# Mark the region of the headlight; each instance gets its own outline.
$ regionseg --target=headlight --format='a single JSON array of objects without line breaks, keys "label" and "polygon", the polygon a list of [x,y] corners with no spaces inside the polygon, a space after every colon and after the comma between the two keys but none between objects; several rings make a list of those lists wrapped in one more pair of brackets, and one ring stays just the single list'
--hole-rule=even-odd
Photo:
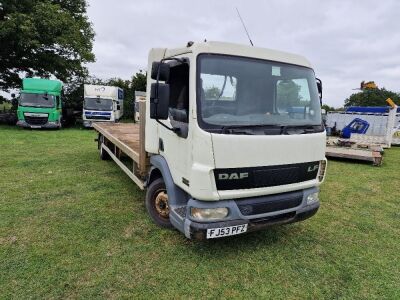
[{"label": "headlight", "polygon": [[319,201],[319,193],[317,192],[310,194],[307,196],[306,202],[307,200],[307,205],[309,205]]},{"label": "headlight", "polygon": [[323,181],[325,176],[326,170],[327,161],[325,160],[321,160],[319,165],[318,178],[319,182],[322,182]]},{"label": "headlight", "polygon": [[228,208],[196,208],[192,207],[191,210],[191,215],[192,217],[201,221],[208,221],[217,220],[225,218],[228,214],[229,211]]}]

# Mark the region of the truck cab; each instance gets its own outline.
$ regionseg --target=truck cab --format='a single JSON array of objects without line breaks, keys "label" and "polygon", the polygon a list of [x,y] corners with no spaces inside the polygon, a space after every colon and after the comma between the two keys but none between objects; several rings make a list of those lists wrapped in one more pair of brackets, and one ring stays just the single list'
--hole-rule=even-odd
[{"label": "truck cab", "polygon": [[190,43],[186,47],[178,49],[152,49],[149,53],[147,87],[145,145],[152,168],[148,177],[147,204],[150,215],[159,224],[167,227],[169,223],[191,238],[215,238],[250,231],[274,224],[283,224],[303,220],[315,214],[319,207],[319,186],[323,182],[326,168],[325,149],[325,131],[321,117],[321,102],[322,84],[316,77],[309,61],[302,56],[273,50],[219,42]]},{"label": "truck cab", "polygon": [[142,189],[146,189],[146,208],[153,221],[162,227],[179,229],[187,238],[210,239],[240,234],[273,225],[297,222],[313,216],[319,208],[319,187],[324,180],[326,171],[325,144],[326,137],[321,115],[322,82],[316,77],[310,64],[304,57],[280,51],[219,42],[190,43],[186,47],[175,49],[151,49],[148,60],[146,100],[138,102],[140,114],[139,124],[130,123],[116,124],[102,122],[93,125],[98,132],[97,142],[101,160],[113,159],[124,172]]},{"label": "truck cab", "polygon": [[23,86],[18,101],[18,107],[17,114],[18,118],[17,125],[26,128],[61,128],[62,124],[62,100],[61,96],[62,88],[62,84],[60,81],[35,78],[25,78],[23,81]]},{"label": "truck cab", "polygon": [[111,86],[94,85],[90,85],[84,84],[84,91],[83,114],[82,113],[83,125],[86,127],[92,127],[92,122],[115,122],[119,121],[123,114],[123,106],[124,92],[122,88]]}]

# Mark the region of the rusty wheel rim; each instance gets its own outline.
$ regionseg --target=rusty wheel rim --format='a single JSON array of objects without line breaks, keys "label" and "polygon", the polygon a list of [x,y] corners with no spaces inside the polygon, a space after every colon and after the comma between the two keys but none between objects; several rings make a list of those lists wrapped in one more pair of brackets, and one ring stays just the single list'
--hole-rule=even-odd
[{"label": "rusty wheel rim", "polygon": [[165,190],[161,190],[156,194],[155,201],[155,208],[160,217],[167,219],[169,218],[169,213],[168,196]]}]

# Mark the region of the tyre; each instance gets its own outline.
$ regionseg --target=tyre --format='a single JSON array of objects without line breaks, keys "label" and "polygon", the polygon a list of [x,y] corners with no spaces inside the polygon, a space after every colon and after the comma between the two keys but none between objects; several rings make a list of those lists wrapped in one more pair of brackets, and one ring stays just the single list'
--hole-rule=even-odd
[{"label": "tyre", "polygon": [[100,146],[100,159],[103,160],[110,160],[111,158],[108,152],[101,147],[101,144]]},{"label": "tyre", "polygon": [[166,228],[174,228],[170,222],[169,217],[169,212],[170,208],[168,204],[168,197],[166,187],[163,178],[158,178],[152,182],[149,186],[147,190],[145,204],[146,204],[146,208],[151,218],[158,226]]}]

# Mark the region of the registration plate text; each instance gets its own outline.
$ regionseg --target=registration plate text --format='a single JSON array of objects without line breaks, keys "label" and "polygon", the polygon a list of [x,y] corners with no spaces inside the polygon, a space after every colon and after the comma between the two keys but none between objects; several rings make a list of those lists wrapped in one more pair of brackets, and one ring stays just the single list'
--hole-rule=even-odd
[{"label": "registration plate text", "polygon": [[207,239],[224,237],[229,236],[245,233],[247,230],[247,224],[241,224],[243,225],[238,225],[226,227],[216,228],[207,229]]}]

